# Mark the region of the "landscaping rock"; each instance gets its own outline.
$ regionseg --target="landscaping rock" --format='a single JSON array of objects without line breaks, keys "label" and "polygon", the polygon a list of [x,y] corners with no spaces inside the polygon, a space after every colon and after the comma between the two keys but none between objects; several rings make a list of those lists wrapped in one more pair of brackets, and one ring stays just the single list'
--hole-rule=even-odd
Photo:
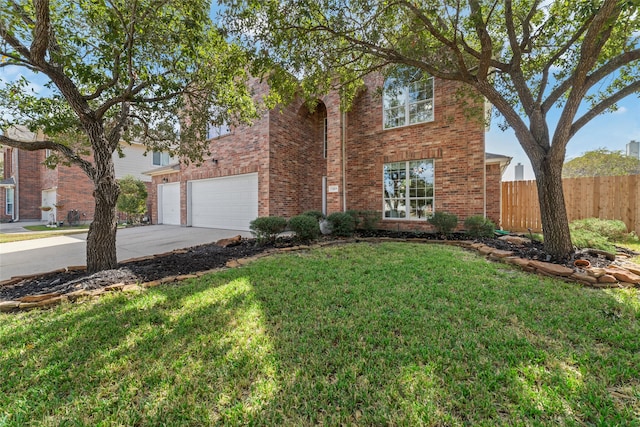
[{"label": "landscaping rock", "polygon": [[57,296],[59,297],[55,297],[37,302],[36,301],[37,307],[41,308],[55,306],[68,299],[64,296]]},{"label": "landscaping rock", "polygon": [[574,270],[570,268],[561,265],[539,261],[529,261],[529,266],[533,267],[538,270],[556,276],[567,277],[574,273]]},{"label": "landscaping rock", "polygon": [[123,292],[131,292],[142,291],[145,289],[141,286],[136,284],[126,284],[122,289]]},{"label": "landscaping rock", "polygon": [[618,281],[613,275],[605,274],[604,275],[598,278],[598,283],[617,283]]},{"label": "landscaping rock", "polygon": [[21,302],[28,303],[37,302],[49,299],[56,297],[58,297],[62,294],[58,293],[49,293],[45,294],[33,295],[23,297],[18,299]]},{"label": "landscaping rock", "polygon": [[637,275],[640,275],[640,265],[630,262],[625,261],[625,262],[618,264],[621,267]]},{"label": "landscaping rock", "polygon": [[509,251],[505,250],[494,249],[491,253],[492,256],[499,258],[505,258],[513,255],[514,253],[513,251]]},{"label": "landscaping rock", "polygon": [[506,241],[515,245],[519,246],[523,246],[532,242],[531,241],[530,239],[519,236],[505,235],[507,236],[502,236],[497,239],[501,240]]},{"label": "landscaping rock", "polygon": [[579,272],[575,272],[570,276],[568,277],[570,278],[577,281],[588,284],[593,284],[598,283],[598,279],[586,273]]},{"label": "landscaping rock", "polygon": [[610,275],[613,275],[618,281],[631,283],[636,284],[640,284],[640,275],[635,274],[625,269],[619,268],[605,268],[605,272]]},{"label": "landscaping rock", "polygon": [[591,267],[593,268],[590,268],[586,269],[587,274],[588,274],[594,277],[598,278],[606,274],[603,268]]},{"label": "landscaping rock", "polygon": [[107,291],[121,291],[125,285],[125,283],[116,283],[118,284],[109,285],[104,288]]},{"label": "landscaping rock", "polygon": [[21,303],[19,302],[21,301],[3,301],[1,302],[0,303],[0,312],[6,312],[11,311],[18,308]]},{"label": "landscaping rock", "polygon": [[227,247],[238,245],[242,240],[241,234],[233,237],[219,240],[216,243],[216,245],[226,248]]}]

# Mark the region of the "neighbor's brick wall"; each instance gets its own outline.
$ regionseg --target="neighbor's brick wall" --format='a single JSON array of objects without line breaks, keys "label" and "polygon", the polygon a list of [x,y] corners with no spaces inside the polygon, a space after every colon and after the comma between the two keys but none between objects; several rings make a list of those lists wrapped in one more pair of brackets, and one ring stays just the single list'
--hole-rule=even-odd
[{"label": "neighbor's brick wall", "polygon": [[[463,110],[455,99],[456,83],[436,80],[434,87],[434,122],[425,123],[387,130],[383,130],[381,97],[377,94],[375,88],[383,83],[380,77],[370,76],[367,80],[368,89],[360,94],[347,118],[347,208],[382,211],[382,186],[383,164],[389,162],[435,158],[435,210],[457,214],[461,225],[466,217],[484,213],[484,158],[485,154],[484,125],[478,120],[470,120],[465,117]],[[431,226],[425,221],[382,220],[379,225],[384,228],[414,230],[432,230]]]},{"label": "neighbor's brick wall", "polygon": [[67,167],[59,164],[56,170],[58,175],[57,198],[57,202],[65,204],[56,215],[58,220],[66,221],[67,216],[69,211],[74,209],[79,211],[81,222],[93,220],[95,205],[95,200],[93,194],[93,184],[87,175],[77,166]]},{"label": "neighbor's brick wall", "polygon": [[486,198],[487,196],[486,212],[487,218],[494,222],[499,229],[501,226],[501,194],[502,184],[501,186],[502,172],[499,164],[486,164]]},{"label": "neighbor's brick wall", "polygon": [[44,167],[43,164],[45,151],[32,151],[18,150],[18,176],[17,191],[18,205],[20,220],[40,220],[42,215],[40,208],[42,196],[41,172]]}]

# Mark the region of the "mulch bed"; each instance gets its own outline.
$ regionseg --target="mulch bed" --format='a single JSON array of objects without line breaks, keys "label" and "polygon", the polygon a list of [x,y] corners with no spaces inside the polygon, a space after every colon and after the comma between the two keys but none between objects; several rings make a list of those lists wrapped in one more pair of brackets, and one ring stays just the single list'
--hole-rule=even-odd
[{"label": "mulch bed", "polygon": [[[292,238],[281,238],[273,245],[257,245],[254,239],[244,239],[237,245],[224,248],[212,243],[177,251],[157,257],[119,264],[117,269],[102,271],[91,275],[81,271],[75,271],[52,273],[24,280],[18,283],[0,287],[0,300],[16,300],[24,296],[51,293],[63,294],[79,290],[92,290],[119,283],[131,284],[148,282],[161,279],[165,277],[183,275],[224,267],[229,260],[249,257],[277,247],[290,247],[298,244]],[[514,251],[515,255],[523,258],[554,262],[544,250],[541,243],[535,241],[520,247],[495,238],[486,238],[478,240],[487,245],[498,249]],[[443,237],[432,233],[392,232],[376,231],[362,232],[357,235],[355,241],[359,238],[382,237],[411,240],[417,239],[439,240]],[[611,261],[601,254],[584,252],[578,255],[578,258],[590,260],[592,266],[603,267],[609,265]],[[469,240],[469,236],[460,233],[447,236],[447,240]],[[575,256],[557,263],[572,267]]]}]

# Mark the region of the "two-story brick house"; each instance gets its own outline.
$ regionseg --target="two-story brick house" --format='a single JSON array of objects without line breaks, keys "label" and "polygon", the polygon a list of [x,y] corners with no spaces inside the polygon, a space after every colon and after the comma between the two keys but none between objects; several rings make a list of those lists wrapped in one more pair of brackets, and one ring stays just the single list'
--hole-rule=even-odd
[{"label": "two-story brick house", "polygon": [[[300,101],[267,112],[251,126],[232,129],[216,129],[210,141],[211,156],[200,165],[177,163],[149,171],[152,181],[153,223],[245,230],[255,217],[273,215],[290,217],[308,210],[319,210],[329,213],[352,209],[380,211],[380,227],[392,229],[431,230],[426,218],[434,211],[444,211],[456,214],[461,221],[472,215],[485,215],[498,224],[500,219],[500,179],[510,157],[485,154],[485,127],[481,120],[466,118],[464,107],[456,100],[457,83],[429,78],[388,87],[381,93],[378,89],[384,83],[381,77],[372,75],[367,78],[350,111],[342,113],[337,93],[332,93],[319,100],[312,112]],[[256,96],[268,90],[262,85],[255,85]]]},{"label": "two-story brick house", "polygon": [[[3,178],[0,182],[0,221],[50,220],[65,221],[70,210],[78,210],[81,222],[93,220],[94,203],[92,182],[78,166],[67,166],[60,164],[54,169],[47,168],[44,164],[46,158],[51,154],[49,150],[27,151],[5,146],[2,151],[4,162]],[[151,153],[145,155],[145,147],[140,144],[129,144],[122,141],[121,149],[124,156],[120,157],[118,153],[113,153],[114,163],[117,180],[129,174],[146,183],[149,192],[151,189],[151,178],[141,172],[151,168],[167,164],[172,160],[164,153]],[[44,138],[44,134],[35,134],[22,127],[13,127],[6,130],[8,136],[20,140],[34,140],[38,138]],[[40,208],[47,205],[52,210],[45,211]]]}]

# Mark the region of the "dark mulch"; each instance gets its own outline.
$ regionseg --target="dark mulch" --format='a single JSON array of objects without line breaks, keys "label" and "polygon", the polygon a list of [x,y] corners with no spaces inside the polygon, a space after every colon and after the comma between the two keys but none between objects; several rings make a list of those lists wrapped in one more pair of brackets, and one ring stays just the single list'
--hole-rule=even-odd
[{"label": "dark mulch", "polygon": [[[189,248],[182,253],[178,252],[155,258],[120,264],[117,269],[103,271],[90,275],[85,272],[70,272],[46,274],[35,278],[26,279],[19,283],[0,287],[0,300],[15,300],[24,296],[51,293],[66,293],[82,289],[91,290],[119,283],[142,283],[160,279],[165,277],[195,273],[225,266],[229,260],[252,256],[274,247],[289,247],[297,244],[291,238],[284,238],[277,241],[275,245],[258,246],[253,239],[243,240],[239,245],[223,248],[213,243]],[[491,238],[485,238],[479,240],[494,248],[514,251],[516,255],[525,258],[553,262],[550,256],[546,254],[541,243],[535,242],[522,246],[516,246],[502,240]],[[406,239],[442,239],[442,236],[431,233],[375,231],[359,233],[357,237],[386,237]],[[611,263],[603,254],[581,253],[576,258],[588,259],[593,266],[605,266]],[[469,236],[460,233],[447,236],[447,240],[469,240]],[[574,257],[557,263],[573,267]]]}]

